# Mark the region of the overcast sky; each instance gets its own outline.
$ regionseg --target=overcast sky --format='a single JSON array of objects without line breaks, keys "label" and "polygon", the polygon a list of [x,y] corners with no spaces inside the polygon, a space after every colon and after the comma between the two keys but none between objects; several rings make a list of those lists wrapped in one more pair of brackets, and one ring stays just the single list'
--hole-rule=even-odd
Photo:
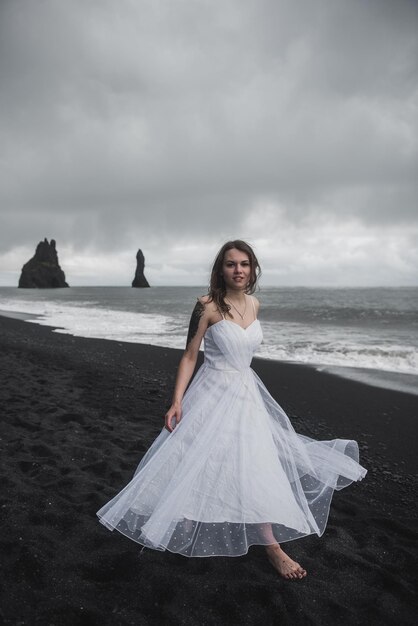
[{"label": "overcast sky", "polygon": [[212,258],[225,239],[244,238],[254,245],[262,265],[265,285],[418,285],[417,127],[418,123],[418,4],[416,0],[20,0],[0,0],[0,285],[16,285],[22,265],[33,255],[36,244],[45,237],[56,238],[60,261],[70,285],[125,285],[133,279],[136,251],[140,246],[146,258],[146,275],[151,284],[205,284]]}]

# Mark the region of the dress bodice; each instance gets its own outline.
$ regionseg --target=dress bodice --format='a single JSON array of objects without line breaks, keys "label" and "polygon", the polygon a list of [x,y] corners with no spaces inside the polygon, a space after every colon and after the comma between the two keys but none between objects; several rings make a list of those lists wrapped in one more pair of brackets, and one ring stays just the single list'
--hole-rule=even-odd
[{"label": "dress bodice", "polygon": [[260,344],[263,338],[260,323],[256,318],[248,327],[244,328],[235,323],[228,320],[223,319],[208,328],[204,337],[204,344],[205,364],[212,368],[222,370],[243,370],[250,366],[254,353]]}]

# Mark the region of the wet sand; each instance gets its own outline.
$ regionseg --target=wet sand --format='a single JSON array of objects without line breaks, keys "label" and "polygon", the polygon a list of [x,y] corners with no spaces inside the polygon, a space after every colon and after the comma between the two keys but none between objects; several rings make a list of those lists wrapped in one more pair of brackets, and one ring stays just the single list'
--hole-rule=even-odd
[{"label": "wet sand", "polygon": [[335,494],[326,532],[322,538],[313,536],[285,544],[285,549],[309,571],[304,581],[289,582],[279,578],[267,560],[262,547],[252,547],[246,557],[193,559],[171,554],[144,549],[117,533],[111,533],[99,523],[95,512],[130,479],[141,457],[160,430],[169,404],[180,351],[111,341],[77,338],[31,323],[0,317],[0,444],[1,582],[0,623],[26,625],[215,625],[415,624],[418,606],[415,589],[417,570],[417,465],[418,397],[364,385],[301,366],[254,359],[253,366],[269,390],[290,416],[296,431],[319,439],[352,438],[359,442],[361,463],[369,470],[365,479]]}]

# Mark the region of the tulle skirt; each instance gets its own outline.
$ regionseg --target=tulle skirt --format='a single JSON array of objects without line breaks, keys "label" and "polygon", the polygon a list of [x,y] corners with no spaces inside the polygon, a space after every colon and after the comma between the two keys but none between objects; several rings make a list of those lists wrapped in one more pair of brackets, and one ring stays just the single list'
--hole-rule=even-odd
[{"label": "tulle skirt", "polygon": [[333,492],[365,477],[366,471],[359,463],[358,444],[354,441],[341,439],[318,441],[296,433],[283,409],[277,404],[253,370],[218,370],[203,364],[184,397],[182,420],[172,433],[163,429],[141,461],[132,479],[126,487],[98,511],[99,520],[110,530],[117,530],[129,538],[149,548],[174,552],[187,556],[238,556],[246,553],[250,545],[280,543],[312,534],[322,535],[325,529]]}]

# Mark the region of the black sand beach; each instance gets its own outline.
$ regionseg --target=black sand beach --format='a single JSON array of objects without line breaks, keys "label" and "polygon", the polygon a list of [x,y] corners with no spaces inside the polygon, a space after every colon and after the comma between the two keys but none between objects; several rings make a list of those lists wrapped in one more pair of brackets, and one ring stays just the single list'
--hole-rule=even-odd
[{"label": "black sand beach", "polygon": [[369,471],[363,481],[335,494],[326,532],[322,538],[314,536],[284,545],[285,549],[309,571],[306,580],[291,582],[280,579],[268,562],[263,549],[254,546],[245,557],[231,558],[189,559],[173,554],[146,550],[117,533],[111,533],[99,523],[95,512],[130,479],[140,458],[161,428],[171,394],[180,351],[118,342],[77,338],[31,323],[0,317],[1,513],[1,589],[0,624],[72,626],[83,625],[253,625],[416,624],[418,609],[416,591],[417,557],[417,457],[418,397],[364,385],[300,366],[255,360],[252,366],[289,415],[297,431],[319,439],[350,438],[359,441],[361,462]]}]

